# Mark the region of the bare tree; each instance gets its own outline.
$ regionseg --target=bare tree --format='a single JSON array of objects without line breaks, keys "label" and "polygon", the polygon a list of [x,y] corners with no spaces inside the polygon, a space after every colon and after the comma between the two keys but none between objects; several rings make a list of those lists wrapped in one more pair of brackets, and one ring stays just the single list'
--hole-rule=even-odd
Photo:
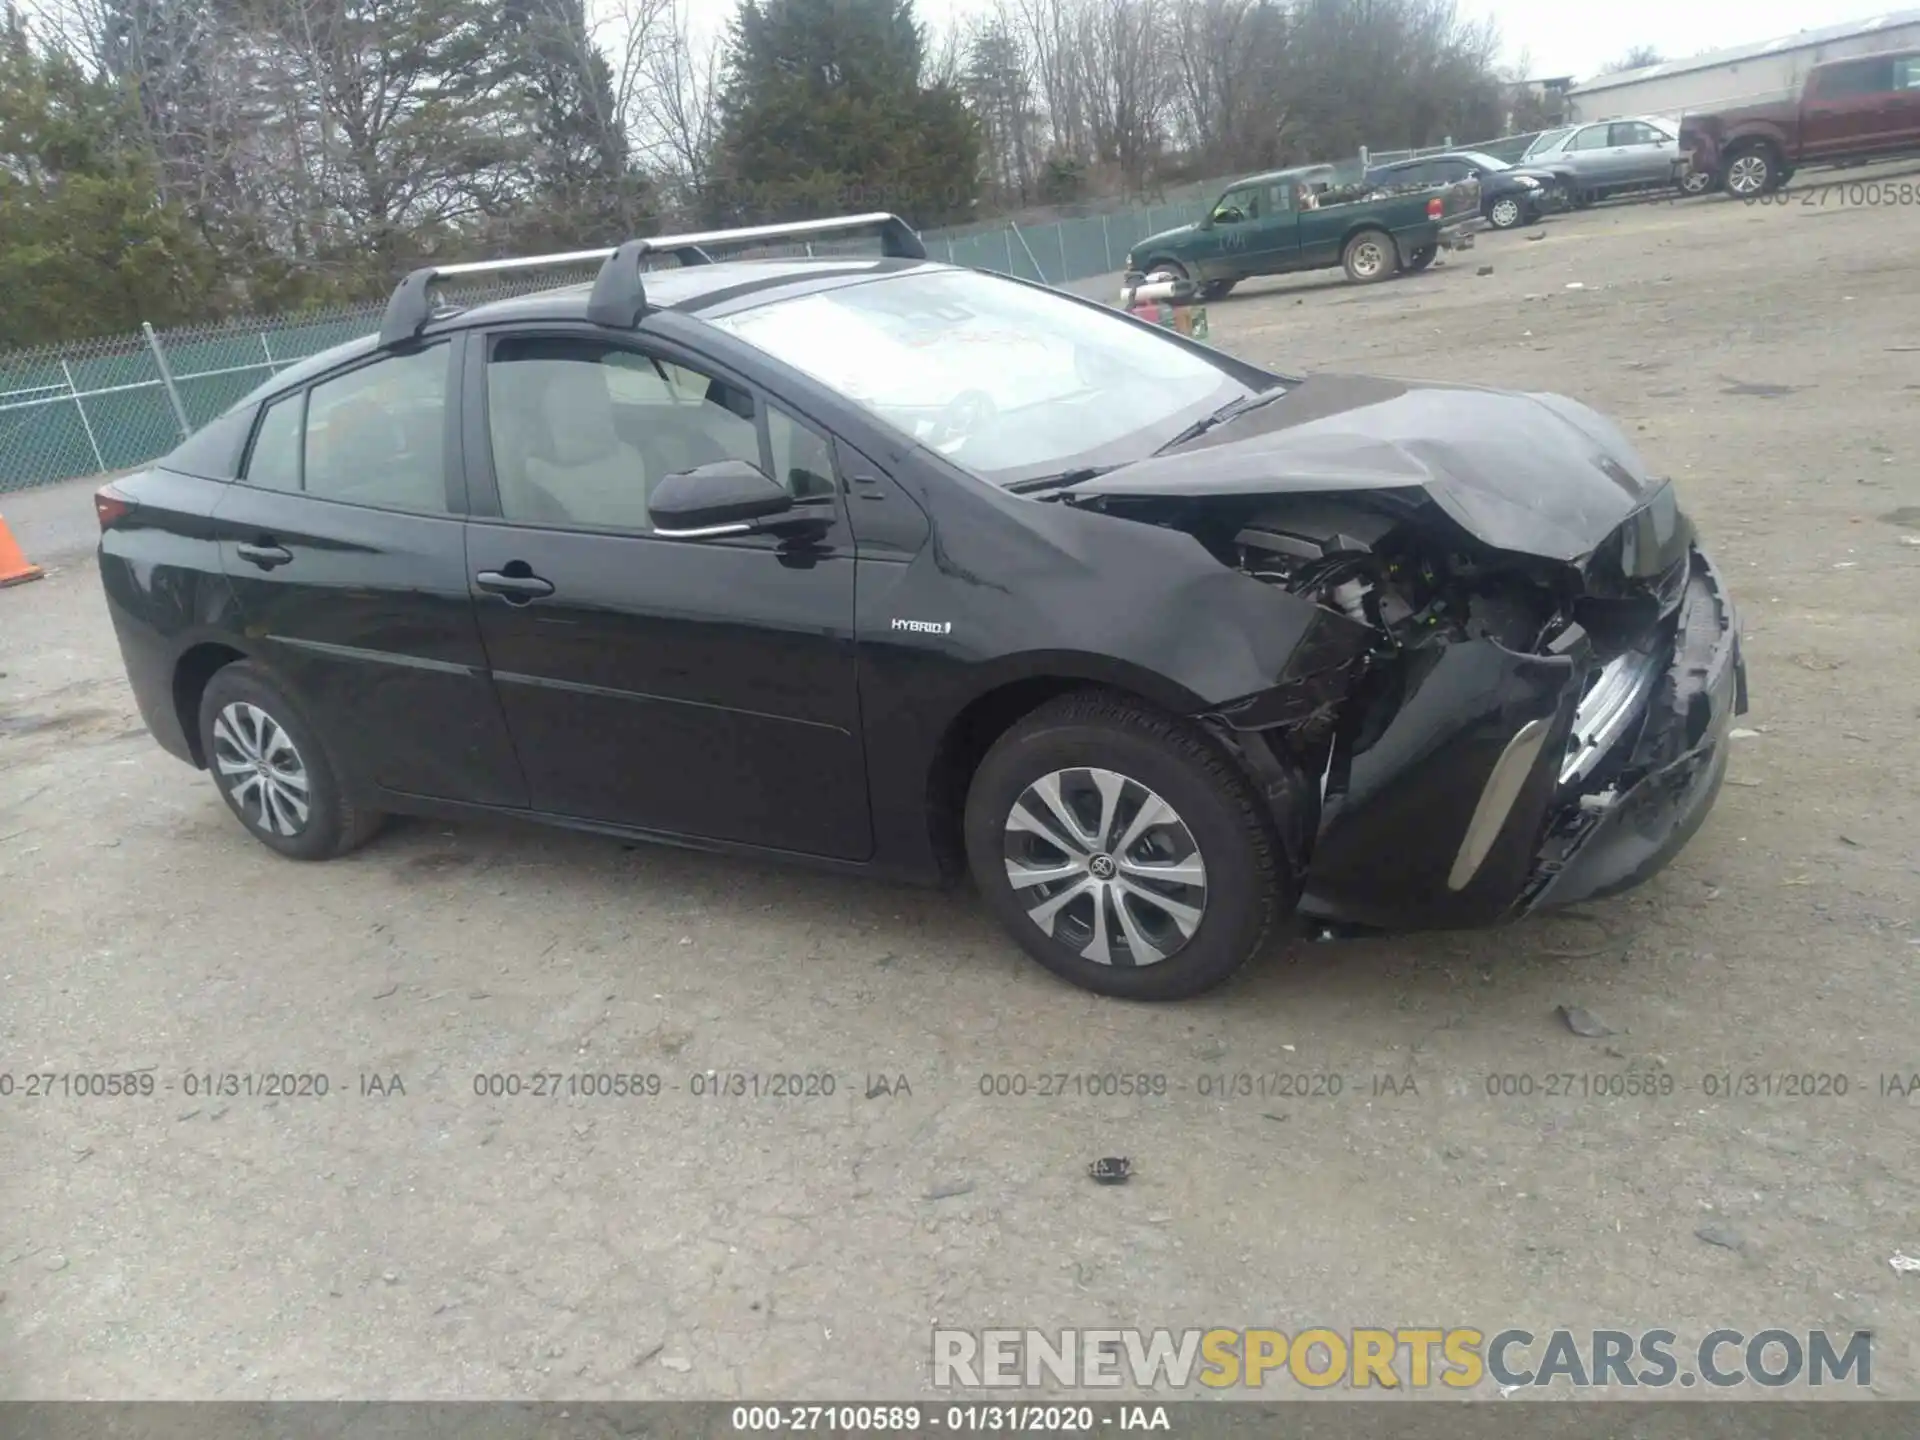
[{"label": "bare tree", "polygon": [[1271,0],[1181,0],[1173,17],[1171,118],[1177,141],[1207,168],[1255,168],[1275,164],[1289,115],[1285,77],[1288,33],[1286,11]]},{"label": "bare tree", "polygon": [[1076,56],[1075,7],[1082,0],[1012,0],[1027,39],[1027,49],[1045,108],[1051,135],[1050,150],[1057,155],[1078,159],[1088,155],[1091,148],[1082,78],[1082,68]]},{"label": "bare tree", "polygon": [[1169,76],[1163,57],[1164,25],[1158,0],[1083,0],[1077,17],[1075,54],[1080,72],[1080,92],[1085,96],[1088,131],[1095,158],[1115,167],[1128,190],[1144,189],[1151,163],[1157,157],[1163,135]]},{"label": "bare tree", "polygon": [[960,84],[981,127],[983,162],[992,199],[1019,207],[1028,203],[1033,190],[1040,147],[1038,132],[1042,118],[1037,111],[1031,61],[1009,5],[1004,1],[974,24],[967,48],[966,67]]},{"label": "bare tree", "polygon": [[690,7],[684,0],[669,0],[660,25],[653,32],[640,69],[643,82],[635,107],[634,124],[640,147],[657,171],[672,202],[689,214],[701,213],[711,183],[719,120],[717,98],[724,71],[724,48],[719,34],[697,40],[693,34]]},{"label": "bare tree", "polygon": [[1657,47],[1645,43],[1633,47],[1615,61],[1601,67],[1599,74],[1611,74],[1635,70],[1663,63],[1665,57]]}]

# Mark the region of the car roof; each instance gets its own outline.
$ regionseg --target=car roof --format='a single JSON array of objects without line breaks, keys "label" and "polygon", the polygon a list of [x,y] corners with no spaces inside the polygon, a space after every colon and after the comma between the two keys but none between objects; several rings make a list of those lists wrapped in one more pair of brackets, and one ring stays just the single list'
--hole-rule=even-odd
[{"label": "car roof", "polygon": [[[937,262],[854,254],[730,260],[701,265],[665,267],[647,272],[645,283],[649,308],[713,318],[773,301],[906,273],[952,271],[961,268]],[[579,282],[438,313],[419,335],[424,343],[466,328],[516,322],[585,321],[592,284]],[[237,409],[294,388],[339,365],[372,354],[379,348],[378,335],[369,334],[324,350],[282,369],[236,404]]]},{"label": "car roof", "polygon": [[1381,169],[1396,169],[1437,160],[1456,160],[1477,157],[1483,159],[1491,159],[1496,157],[1487,156],[1482,152],[1451,150],[1416,156],[1391,162],[1387,162],[1372,168]]},{"label": "car roof", "polygon": [[[645,283],[649,309],[666,309],[698,316],[727,313],[780,299],[915,271],[941,271],[959,268],[937,262],[856,254],[829,256],[728,260],[702,265],[668,267],[646,272]],[[592,285],[579,283],[487,303],[432,322],[425,332],[517,321],[584,320]]]}]

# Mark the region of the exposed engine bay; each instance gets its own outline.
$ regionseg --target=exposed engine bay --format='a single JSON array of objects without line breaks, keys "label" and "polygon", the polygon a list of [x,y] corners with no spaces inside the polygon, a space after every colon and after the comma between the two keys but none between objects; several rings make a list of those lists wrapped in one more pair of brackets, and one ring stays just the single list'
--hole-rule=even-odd
[{"label": "exposed engine bay", "polygon": [[1433,647],[1488,640],[1518,655],[1572,655],[1586,670],[1582,701],[1569,737],[1563,783],[1587,779],[1624,736],[1631,714],[1671,655],[1674,620],[1685,578],[1684,554],[1644,580],[1627,577],[1604,548],[1589,567],[1496,552],[1444,523],[1421,525],[1345,496],[1322,501],[1311,497],[1258,514],[1236,532],[1229,561],[1236,569],[1369,626],[1368,679],[1354,697],[1375,710],[1349,729],[1360,749],[1388,717],[1380,706],[1395,699],[1400,686],[1379,683]]},{"label": "exposed engine bay", "polygon": [[[1096,505],[1109,513],[1186,531],[1224,565],[1317,606],[1327,618],[1296,686],[1303,698],[1292,710],[1253,707],[1223,716],[1236,729],[1258,732],[1317,788],[1310,882],[1301,909],[1333,923],[1396,925],[1371,896],[1399,892],[1409,911],[1479,923],[1546,890],[1564,861],[1637,783],[1699,742],[1706,712],[1678,694],[1673,673],[1693,567],[1692,530],[1669,502],[1638,511],[1590,552],[1571,561],[1500,550],[1476,538],[1418,491],[1373,490],[1359,493],[1170,500],[1107,496]],[[1466,835],[1425,851],[1406,840],[1423,826],[1459,825],[1470,814]],[[1484,824],[1485,796],[1499,792],[1502,804]]]}]

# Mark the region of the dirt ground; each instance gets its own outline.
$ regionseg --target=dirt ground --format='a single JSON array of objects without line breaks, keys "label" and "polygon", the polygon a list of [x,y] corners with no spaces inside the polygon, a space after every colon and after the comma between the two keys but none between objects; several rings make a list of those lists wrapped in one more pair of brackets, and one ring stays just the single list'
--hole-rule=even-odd
[{"label": "dirt ground", "polygon": [[[1920,1072],[1920,744],[1920,287],[1920,206],[1848,196],[1848,175],[1807,175],[1780,206],[1711,201],[1614,207],[1496,236],[1423,276],[1360,289],[1328,277],[1255,283],[1210,309],[1215,343],[1283,369],[1357,369],[1567,392],[1614,415],[1683,492],[1742,605],[1753,701],[1716,814],[1672,868],[1636,894],[1503,932],[1277,949],[1221,993],[1183,1007],[1132,1007],[1072,991],[1023,958],[969,899],[527,828],[404,823],[352,858],[316,867],[283,862],[242,834],[205,778],[159,752],[138,725],[87,552],[84,486],[0,503],[53,574],[0,595],[0,1063],[16,1089],[0,1101],[0,1398],[903,1397],[928,1390],[931,1325],[1441,1325],[1873,1330],[1873,1393],[1920,1397],[1920,1278],[1888,1263],[1920,1252],[1920,1104],[1884,1079]],[[653,1098],[481,1098],[474,1077],[540,1072],[660,1075]],[[989,1095],[997,1076],[1168,1076],[1161,1097]],[[189,1075],[325,1074],[328,1095],[287,1100],[189,1094]],[[25,1098],[30,1071],[150,1074],[148,1098]],[[707,1072],[832,1076],[832,1094],[798,1099],[696,1096]],[[1665,1096],[1544,1098],[1546,1075],[1671,1075]],[[1236,1077],[1339,1077],[1339,1094],[1219,1096]],[[1088,1161],[1130,1156],[1131,1185],[1094,1186]],[[1618,1033],[1580,1037],[1555,1012],[1580,1005]],[[1504,1076],[1537,1079],[1534,1095],[1497,1095]]]}]

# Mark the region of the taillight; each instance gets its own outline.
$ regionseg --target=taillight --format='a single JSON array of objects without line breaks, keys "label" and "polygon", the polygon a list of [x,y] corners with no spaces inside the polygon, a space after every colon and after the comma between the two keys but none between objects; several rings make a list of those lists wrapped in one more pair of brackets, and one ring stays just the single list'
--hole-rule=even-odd
[{"label": "taillight", "polygon": [[96,492],[94,499],[95,508],[100,527],[103,532],[109,529],[130,512],[134,505],[132,500],[109,484]]},{"label": "taillight", "polygon": [[1427,203],[1426,212],[1429,219],[1439,219],[1443,217],[1444,209],[1443,202],[1440,197],[1436,196],[1429,199]]}]

